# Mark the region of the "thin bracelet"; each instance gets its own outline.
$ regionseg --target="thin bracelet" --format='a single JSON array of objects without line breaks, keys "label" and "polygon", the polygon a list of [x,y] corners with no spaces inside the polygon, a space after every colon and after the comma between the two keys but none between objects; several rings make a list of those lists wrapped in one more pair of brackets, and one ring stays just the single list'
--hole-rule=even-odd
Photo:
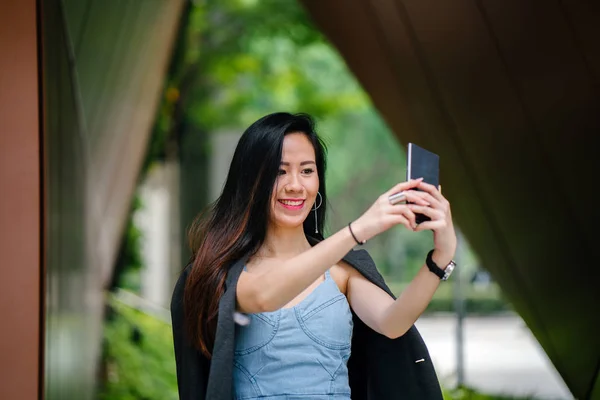
[{"label": "thin bracelet", "polygon": [[351,221],[348,225],[349,230],[352,236],[358,245],[363,245],[367,242],[365,241],[367,240],[359,241],[353,232],[351,226]]}]

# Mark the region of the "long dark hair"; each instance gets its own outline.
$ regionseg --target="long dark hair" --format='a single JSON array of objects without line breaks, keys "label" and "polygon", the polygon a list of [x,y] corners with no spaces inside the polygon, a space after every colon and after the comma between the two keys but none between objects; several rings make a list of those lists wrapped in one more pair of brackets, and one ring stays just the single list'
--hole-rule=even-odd
[{"label": "long dark hair", "polygon": [[315,219],[310,217],[314,212],[310,213],[303,224],[305,235],[322,239],[323,223],[325,219],[327,202],[325,182],[326,158],[326,147],[315,131],[314,120],[308,115],[279,112],[264,116],[245,130],[237,145],[222,193],[207,211],[197,217],[188,233],[192,255],[192,268],[186,282],[184,298],[185,317],[191,342],[206,356],[210,357],[215,334],[219,301],[225,289],[225,281],[229,267],[236,261],[247,255],[252,256],[258,251],[265,239],[270,211],[271,197],[280,166],[284,136],[290,133],[304,133],[314,146],[322,202],[317,211],[319,233],[315,233]]}]

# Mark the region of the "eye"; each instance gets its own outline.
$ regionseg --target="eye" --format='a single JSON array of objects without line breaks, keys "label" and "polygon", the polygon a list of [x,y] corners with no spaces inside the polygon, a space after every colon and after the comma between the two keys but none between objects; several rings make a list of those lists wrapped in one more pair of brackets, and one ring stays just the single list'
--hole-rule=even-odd
[{"label": "eye", "polygon": [[314,169],[310,168],[305,168],[307,169],[303,169],[302,172],[304,174],[312,174],[314,171]]},{"label": "eye", "polygon": [[282,169],[280,169],[279,168],[278,175],[282,175],[286,174],[286,171]]}]

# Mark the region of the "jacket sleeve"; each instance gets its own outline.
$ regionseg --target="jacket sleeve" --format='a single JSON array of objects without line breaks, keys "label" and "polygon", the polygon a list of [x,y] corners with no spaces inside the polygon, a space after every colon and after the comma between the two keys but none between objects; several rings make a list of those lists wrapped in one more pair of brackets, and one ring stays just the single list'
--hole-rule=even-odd
[{"label": "jacket sleeve", "polygon": [[174,288],[171,301],[171,313],[176,369],[179,398],[181,400],[204,400],[206,396],[206,390],[210,365],[210,361],[199,352],[191,343],[187,338],[184,320],[183,298],[186,279],[192,266],[188,266],[181,274]]}]

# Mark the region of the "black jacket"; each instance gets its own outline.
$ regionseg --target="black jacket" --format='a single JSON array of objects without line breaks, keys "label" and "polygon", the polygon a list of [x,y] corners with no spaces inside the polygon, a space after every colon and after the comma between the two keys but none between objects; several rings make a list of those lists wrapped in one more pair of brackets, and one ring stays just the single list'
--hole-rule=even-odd
[{"label": "black jacket", "polygon": [[[398,399],[439,400],[443,398],[436,374],[426,346],[415,326],[411,327],[407,333],[396,339],[390,339],[372,330],[353,314],[354,324],[351,352],[348,367],[352,399],[389,400]],[[216,337],[211,360],[206,359],[186,340],[183,307],[183,293],[190,266],[184,270],[175,286],[172,298],[171,307],[179,396],[181,400],[229,400],[233,398],[232,385],[235,327],[233,317],[236,301],[236,285],[245,263],[243,258],[231,266],[228,274],[225,291],[220,301]],[[375,284],[393,296],[368,253],[363,250],[352,250],[343,259]]]}]

